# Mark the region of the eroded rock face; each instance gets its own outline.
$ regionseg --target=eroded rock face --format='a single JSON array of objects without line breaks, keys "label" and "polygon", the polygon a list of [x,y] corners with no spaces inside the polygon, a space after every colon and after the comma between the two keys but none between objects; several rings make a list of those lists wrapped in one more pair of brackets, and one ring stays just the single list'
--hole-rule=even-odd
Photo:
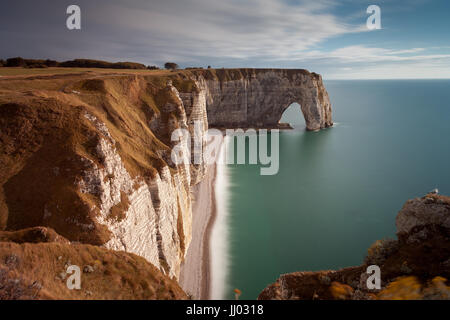
[{"label": "eroded rock face", "polygon": [[[201,136],[208,130],[208,120],[206,103],[207,85],[206,81],[203,77],[199,77],[195,82],[197,90],[189,92],[179,92],[179,96],[182,101],[186,115],[188,128],[192,139],[196,138],[198,142],[201,141]],[[192,164],[190,170],[191,180],[191,184],[194,185],[198,184],[204,177],[206,173],[206,166],[195,164],[194,157],[194,152],[191,155],[191,162]],[[206,140],[201,142],[203,150],[206,145]]]},{"label": "eroded rock face", "polygon": [[303,70],[263,69],[236,69],[234,70],[216,70],[217,76],[212,78],[209,74],[198,73],[198,79],[206,78],[206,101],[208,121],[211,126],[234,128],[238,127],[242,128],[251,127],[276,127],[284,111],[293,103],[300,104],[308,130],[317,130],[333,126],[331,105],[320,75]]},{"label": "eroded rock face", "polygon": [[[167,166],[163,167],[152,180],[146,180],[141,177],[132,178],[125,168],[121,158],[115,147],[115,141],[111,136],[105,124],[92,115],[86,113],[85,117],[93,123],[101,134],[96,150],[101,161],[102,168],[95,164],[92,160],[84,158],[88,168],[84,171],[81,179],[78,183],[81,192],[98,197],[100,201],[99,214],[96,221],[107,228],[111,234],[110,240],[103,246],[112,250],[131,252],[140,255],[172,277],[178,278],[180,270],[180,265],[186,253],[186,246],[191,242],[191,224],[192,218],[191,205],[189,165],[180,165],[178,172],[172,174]],[[123,205],[127,203],[120,217],[111,217],[111,211],[114,206]],[[186,117],[181,117],[183,123]],[[188,150],[183,151],[187,154]]]}]

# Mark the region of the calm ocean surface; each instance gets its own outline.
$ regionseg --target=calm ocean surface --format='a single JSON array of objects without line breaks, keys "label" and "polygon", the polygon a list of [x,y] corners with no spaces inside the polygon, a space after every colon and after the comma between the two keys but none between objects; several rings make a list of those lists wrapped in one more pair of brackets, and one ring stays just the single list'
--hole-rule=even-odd
[{"label": "calm ocean surface", "polygon": [[332,105],[335,127],[319,132],[305,132],[303,118],[297,105],[292,105],[284,114],[283,121],[298,125],[295,130],[280,132],[280,170],[276,176],[260,176],[258,165],[228,165],[229,185],[228,232],[230,240],[228,246],[229,263],[226,282],[226,298],[234,299],[233,288],[239,288],[242,292],[241,299],[255,299],[265,286],[275,281],[281,274],[297,271],[333,269],[361,264],[368,248],[375,240],[395,236],[395,216],[405,201],[422,195],[436,187],[443,193],[450,195],[450,80],[382,80],[376,81],[325,81]]}]

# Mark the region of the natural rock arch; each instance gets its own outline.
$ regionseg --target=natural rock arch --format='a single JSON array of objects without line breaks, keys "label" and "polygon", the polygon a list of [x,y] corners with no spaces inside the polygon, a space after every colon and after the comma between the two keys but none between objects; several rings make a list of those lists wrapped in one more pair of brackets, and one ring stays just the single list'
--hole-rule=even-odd
[{"label": "natural rock arch", "polygon": [[293,103],[299,103],[304,117],[307,130],[319,130],[333,125],[331,107],[327,91],[324,86],[320,75],[303,70],[279,69],[232,69],[220,71],[224,73],[214,77],[208,76],[202,79],[201,87],[206,90],[206,101],[208,122],[210,126],[235,128],[256,127],[265,127],[270,128],[277,127],[284,111]]},{"label": "natural rock arch", "polygon": [[288,124],[292,126],[300,125],[304,125],[306,124],[305,120],[305,116],[301,110],[301,106],[299,103],[295,102],[287,106],[282,112],[281,117],[279,121],[280,126],[284,126]]}]

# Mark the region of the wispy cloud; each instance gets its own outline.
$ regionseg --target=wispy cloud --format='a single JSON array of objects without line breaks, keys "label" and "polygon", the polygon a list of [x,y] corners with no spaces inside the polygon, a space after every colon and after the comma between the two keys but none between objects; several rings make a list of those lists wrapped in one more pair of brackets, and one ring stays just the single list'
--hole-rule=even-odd
[{"label": "wispy cloud", "polygon": [[357,62],[368,63],[391,62],[435,60],[448,59],[450,58],[450,54],[424,54],[416,55],[413,53],[424,52],[425,48],[415,48],[403,50],[395,50],[383,48],[372,47],[368,47],[361,45],[353,45],[351,46],[343,47],[329,52],[313,51],[308,52],[303,59],[328,59],[334,62],[338,61],[344,63],[349,62],[353,63]]},{"label": "wispy cloud", "polygon": [[401,78],[450,78],[450,50],[443,48],[433,48],[447,53],[436,54],[425,48],[414,48],[402,50],[397,50],[373,47],[368,47],[360,45],[354,45],[341,48],[327,52],[317,51],[308,52],[301,60],[297,60],[296,63],[300,63],[316,64],[328,69],[326,78],[345,79],[355,78],[370,79]]},{"label": "wispy cloud", "polygon": [[[365,27],[367,1],[359,0],[248,0],[114,0],[102,1],[76,0],[82,9],[82,32],[69,32],[65,27],[65,3],[51,0],[33,1],[17,0],[9,6],[8,11],[0,11],[0,57],[17,56],[68,59],[83,57],[110,60],[131,60],[144,63],[161,65],[168,60],[173,60],[183,66],[204,66],[209,64],[215,67],[272,67],[305,68],[321,73],[326,77],[378,77],[384,74],[391,76],[390,68],[404,73],[394,73],[399,77],[409,76],[415,70],[423,77],[437,75],[450,77],[450,49],[445,47],[447,35],[439,25],[424,32],[419,29],[413,31],[414,21],[412,15],[430,4],[429,0],[405,0],[382,2],[383,30],[370,31]],[[406,27],[398,22],[403,16],[409,19]],[[429,34],[435,39],[428,43]]]},{"label": "wispy cloud", "polygon": [[218,1],[204,0],[192,0],[176,1],[169,0],[155,3],[139,1],[132,6],[116,1],[102,9],[102,14],[95,14],[96,23],[129,32],[133,35],[128,41],[147,41],[148,50],[160,57],[164,56],[168,58],[175,56],[180,60],[192,60],[196,57],[213,56],[219,58],[249,59],[253,57],[282,58],[292,56],[311,48],[329,38],[344,34],[363,31],[361,26],[347,24],[344,19],[340,19],[328,12],[334,5],[329,1],[303,1],[292,4],[277,0]]}]

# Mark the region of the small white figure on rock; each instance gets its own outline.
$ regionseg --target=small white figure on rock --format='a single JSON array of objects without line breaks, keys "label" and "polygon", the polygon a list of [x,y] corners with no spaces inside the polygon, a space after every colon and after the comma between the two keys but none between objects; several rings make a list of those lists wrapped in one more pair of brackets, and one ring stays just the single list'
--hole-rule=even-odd
[{"label": "small white figure on rock", "polygon": [[439,192],[440,191],[436,188],[432,190],[428,193],[433,194],[438,194]]}]

